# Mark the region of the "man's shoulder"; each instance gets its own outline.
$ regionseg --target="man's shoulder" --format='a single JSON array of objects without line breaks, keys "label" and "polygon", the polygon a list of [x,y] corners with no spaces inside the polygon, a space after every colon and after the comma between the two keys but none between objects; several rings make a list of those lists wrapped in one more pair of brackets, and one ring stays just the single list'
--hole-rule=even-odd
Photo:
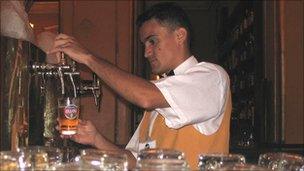
[{"label": "man's shoulder", "polygon": [[198,63],[192,67],[188,69],[190,70],[189,71],[197,70],[208,71],[208,70],[211,71],[216,71],[218,70],[225,71],[223,67],[217,64],[209,62],[200,62]]},{"label": "man's shoulder", "polygon": [[222,77],[229,78],[228,74],[223,67],[217,64],[209,62],[201,62],[199,63],[198,63],[192,67],[188,69],[185,73],[186,74],[192,73],[196,73],[200,75],[201,74],[206,74],[206,73],[214,75],[219,75],[217,76]]}]

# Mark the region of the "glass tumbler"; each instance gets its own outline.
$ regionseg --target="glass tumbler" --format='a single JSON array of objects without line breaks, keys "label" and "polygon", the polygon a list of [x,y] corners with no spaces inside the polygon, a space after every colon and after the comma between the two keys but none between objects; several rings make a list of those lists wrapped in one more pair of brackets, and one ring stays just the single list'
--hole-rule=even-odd
[{"label": "glass tumbler", "polygon": [[49,160],[48,155],[46,152],[42,151],[34,152],[26,150],[20,150],[16,152],[10,151],[4,151],[0,152],[1,160],[1,165],[0,163],[1,170],[47,170],[49,167]]},{"label": "glass tumbler", "polygon": [[243,155],[237,154],[202,154],[200,155],[199,156],[199,167],[201,171],[210,170],[216,170],[220,168],[237,164],[245,164],[246,162],[245,158]]},{"label": "glass tumbler", "polygon": [[0,169],[1,171],[4,170],[9,170],[7,171],[13,170],[17,170],[19,167],[16,155],[15,156],[12,152],[8,151],[4,151],[0,152]]},{"label": "glass tumbler", "polygon": [[48,170],[52,170],[69,171],[77,171],[75,170],[80,171],[98,171],[102,170],[98,168],[91,165],[81,164],[83,163],[77,162],[71,162],[69,163],[64,163],[56,165],[54,165]]},{"label": "glass tumbler", "polygon": [[288,153],[280,152],[268,152],[270,153],[266,153],[262,154],[259,156],[258,165],[268,168],[272,170],[282,170],[297,171],[304,171],[304,157],[300,155]]},{"label": "glass tumbler", "polygon": [[58,148],[46,146],[28,146],[30,147],[26,147],[18,148],[17,151],[21,153],[37,154],[42,153],[46,153],[48,158],[48,166],[55,165],[62,163],[63,156],[62,151]]},{"label": "glass tumbler", "polygon": [[255,164],[233,164],[235,165],[225,166],[221,168],[217,169],[217,171],[271,171],[271,170],[257,165]]},{"label": "glass tumbler", "polygon": [[137,158],[136,169],[137,171],[150,170],[162,171],[167,170],[182,171],[186,171],[190,170],[189,166],[186,160],[185,161],[185,157],[184,153],[179,151],[167,149],[159,149],[155,148],[157,149],[147,149],[141,150]]},{"label": "glass tumbler", "polygon": [[71,135],[76,134],[78,122],[79,115],[80,111],[80,107],[79,98],[69,97],[58,98],[58,115],[59,119],[60,133],[64,135]]},{"label": "glass tumbler", "polygon": [[98,170],[111,171],[126,171],[128,170],[128,166],[127,155],[125,154],[120,153],[112,151],[104,151],[93,149],[83,149],[85,150],[80,150],[80,156],[75,159],[76,163],[77,161],[79,162],[83,165],[94,167],[98,169]]}]

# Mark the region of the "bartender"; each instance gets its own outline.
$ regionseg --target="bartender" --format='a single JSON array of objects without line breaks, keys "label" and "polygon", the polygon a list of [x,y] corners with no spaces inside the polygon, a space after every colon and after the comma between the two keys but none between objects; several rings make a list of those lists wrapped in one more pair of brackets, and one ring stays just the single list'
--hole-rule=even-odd
[{"label": "bartender", "polygon": [[228,153],[229,145],[229,134],[231,107],[231,99],[229,85],[229,78],[226,72],[218,65],[206,62],[198,62],[195,56],[191,53],[190,49],[192,37],[191,24],[184,10],[180,7],[173,3],[160,3],[153,6],[138,17],[137,22],[140,40],[144,47],[144,53],[145,57],[149,62],[153,73],[161,75],[163,77],[154,81],[145,80],[139,77],[124,71],[104,60],[92,54],[80,44],[72,37],[62,34],[57,36],[55,40],[54,47],[49,53],[58,53],[63,52],[79,63],[85,64],[92,70],[110,87],[119,95],[128,101],[146,110],[142,120],[130,141],[124,149],[119,148],[108,140],[101,134],[96,129],[91,121],[80,121],[78,128],[78,133],[72,137],[73,140],[80,143],[91,145],[102,150],[112,150],[128,154],[128,161],[131,168],[135,166],[137,154],[144,148],[162,148],[178,150],[184,152],[187,160],[192,169],[197,169],[198,159],[198,155],[202,153]]}]

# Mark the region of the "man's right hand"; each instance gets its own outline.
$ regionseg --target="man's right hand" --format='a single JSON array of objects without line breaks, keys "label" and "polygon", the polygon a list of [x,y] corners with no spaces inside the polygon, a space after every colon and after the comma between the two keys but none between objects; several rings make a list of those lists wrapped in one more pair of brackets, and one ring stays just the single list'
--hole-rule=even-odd
[{"label": "man's right hand", "polygon": [[88,50],[79,43],[77,41],[75,38],[64,34],[59,34],[55,39],[53,48],[48,51],[48,54],[56,54],[57,57],[60,56],[61,51],[79,63],[87,64],[87,61],[88,59],[91,55]]},{"label": "man's right hand", "polygon": [[90,146],[95,146],[95,139],[99,133],[91,121],[85,120],[79,120],[79,123],[77,127],[77,133],[71,137],[72,140],[79,143],[83,144],[92,145]]}]

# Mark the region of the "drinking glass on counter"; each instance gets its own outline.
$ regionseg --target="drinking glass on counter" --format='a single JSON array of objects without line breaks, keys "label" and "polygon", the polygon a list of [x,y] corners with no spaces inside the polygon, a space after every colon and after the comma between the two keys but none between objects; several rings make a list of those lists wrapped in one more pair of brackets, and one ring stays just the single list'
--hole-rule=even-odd
[{"label": "drinking glass on counter", "polygon": [[80,111],[79,104],[79,98],[71,97],[64,97],[58,99],[58,115],[59,119],[60,133],[64,135],[71,135],[76,134],[78,122],[79,115]]},{"label": "drinking glass on counter", "polygon": [[63,156],[63,163],[67,163],[75,161],[75,157],[79,154],[79,149],[77,147],[73,146],[72,141],[67,138],[64,138],[63,141],[63,147],[62,145],[61,149]]},{"label": "drinking glass on counter", "polygon": [[282,170],[297,171],[304,171],[304,157],[300,155],[288,153],[280,152],[268,152],[270,153],[266,153],[262,154],[259,156],[258,165],[268,168],[272,170]]},{"label": "drinking glass on counter", "polygon": [[[1,153],[0,151],[1,159],[1,170],[7,170],[5,169],[12,170],[43,170],[48,169],[49,165],[48,156],[46,152],[40,151],[36,153],[34,153],[26,151],[15,152],[9,151],[2,151]],[[7,159],[9,158],[10,161],[6,160],[3,163],[2,158]]]},{"label": "drinking glass on counter", "polygon": [[61,150],[58,148],[46,146],[31,146],[27,147],[22,147],[17,149],[18,152],[21,153],[34,154],[32,155],[38,154],[42,154],[46,153],[47,157],[48,165],[52,165],[59,164],[61,163],[63,158],[63,154]]},{"label": "drinking glass on counter", "polygon": [[62,155],[59,149],[50,147],[35,146],[31,147],[18,148],[16,152],[10,151],[4,151],[0,152],[0,166],[1,170],[46,170],[50,168],[50,166],[61,163],[62,157]]},{"label": "drinking glass on counter", "polygon": [[64,163],[52,166],[49,170],[53,170],[68,171],[76,171],[74,170],[81,171],[98,171],[102,170],[91,165],[87,165],[79,162],[72,162],[70,163]]},{"label": "drinking glass on counter", "polygon": [[13,153],[9,151],[3,151],[1,152],[0,153],[0,169],[1,171],[4,170],[16,170],[20,167],[19,166],[16,155]]},{"label": "drinking glass on counter", "polygon": [[236,164],[228,166],[225,166],[221,168],[215,170],[220,171],[271,171],[271,170],[257,165],[255,164],[249,164],[245,163],[247,164]]},{"label": "drinking glass on counter", "polygon": [[99,170],[112,171],[126,171],[128,170],[128,166],[127,155],[125,154],[119,153],[112,151],[104,151],[93,149],[83,149],[85,150],[80,150],[80,156],[75,159],[76,162],[80,162],[83,166],[90,166],[91,168],[95,168]]},{"label": "drinking glass on counter", "polygon": [[199,167],[201,171],[210,170],[216,170],[223,167],[232,166],[236,164],[245,164],[246,162],[245,158],[243,155],[237,154],[218,154],[214,153],[216,154],[203,154],[199,155]]},{"label": "drinking glass on counter", "polygon": [[159,171],[169,170],[180,171],[186,171],[190,170],[189,166],[186,160],[185,161],[185,157],[184,153],[179,151],[166,149],[145,149],[141,151],[140,152],[137,158],[136,169],[138,171],[148,170]]}]

